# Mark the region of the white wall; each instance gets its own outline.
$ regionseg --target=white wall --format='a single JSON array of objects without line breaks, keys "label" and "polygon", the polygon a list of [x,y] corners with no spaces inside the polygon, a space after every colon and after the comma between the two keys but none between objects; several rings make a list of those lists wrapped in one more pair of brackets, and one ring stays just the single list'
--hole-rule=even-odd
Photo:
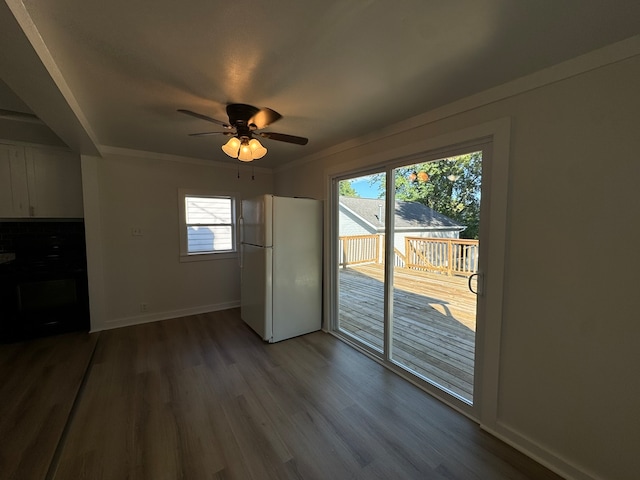
[{"label": "white wall", "polygon": [[[640,467],[640,417],[638,409],[640,394],[640,309],[637,278],[640,267],[640,221],[640,198],[637,193],[640,179],[640,58],[637,52],[623,60],[608,63],[606,54],[597,52],[601,67],[571,73],[572,67],[590,64],[583,60],[536,77],[552,79],[546,84],[497,97],[488,94],[484,105],[475,99],[466,110],[464,101],[423,117],[425,122],[413,129],[393,129],[370,135],[358,145],[352,144],[277,171],[276,192],[286,195],[304,187],[304,194],[326,199],[328,172],[348,171],[397,156],[398,145],[409,145],[509,116],[511,122],[508,207],[499,377],[495,433],[569,477],[618,480],[635,478]],[[568,72],[555,79],[556,72]]]},{"label": "white wall", "polygon": [[[236,166],[222,167],[211,162],[174,159],[159,155],[126,152],[95,157],[83,157],[83,180],[85,191],[85,214],[92,309],[92,331],[232,307],[240,305],[239,270],[237,258],[207,261],[179,262],[178,188],[204,189],[237,194],[242,198],[272,191],[272,176],[270,171],[256,169],[255,180],[251,180],[251,172],[244,167],[238,180]],[[142,228],[143,236],[132,236],[132,228]],[[149,305],[146,312],[139,311],[141,302]]]}]

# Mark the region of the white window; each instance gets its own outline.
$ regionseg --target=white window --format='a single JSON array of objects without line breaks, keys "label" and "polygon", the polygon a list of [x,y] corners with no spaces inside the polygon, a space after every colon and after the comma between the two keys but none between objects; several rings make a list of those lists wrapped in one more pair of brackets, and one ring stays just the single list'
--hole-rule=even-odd
[{"label": "white window", "polygon": [[180,221],[180,252],[182,260],[199,260],[209,258],[218,257],[222,254],[232,254],[236,253],[235,223],[236,219],[235,212],[235,199],[233,195],[196,192],[181,189],[179,193]]}]

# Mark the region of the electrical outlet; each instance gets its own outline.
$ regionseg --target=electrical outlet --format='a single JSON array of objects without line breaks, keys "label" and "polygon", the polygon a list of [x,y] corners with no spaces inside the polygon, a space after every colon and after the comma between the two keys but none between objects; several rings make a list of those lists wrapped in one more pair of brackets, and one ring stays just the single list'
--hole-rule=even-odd
[{"label": "electrical outlet", "polygon": [[146,303],[140,303],[140,312],[147,312],[148,310],[148,304]]},{"label": "electrical outlet", "polygon": [[131,235],[134,236],[143,236],[143,233],[142,228],[138,227],[135,227],[131,229]]}]

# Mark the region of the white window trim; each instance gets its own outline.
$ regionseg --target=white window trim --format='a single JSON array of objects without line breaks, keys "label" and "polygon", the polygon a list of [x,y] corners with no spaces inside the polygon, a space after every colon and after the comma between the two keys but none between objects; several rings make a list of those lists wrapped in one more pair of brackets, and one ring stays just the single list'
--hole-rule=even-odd
[{"label": "white window trim", "polygon": [[[179,252],[179,258],[180,262],[187,262],[217,260],[236,258],[238,254],[237,225],[238,220],[237,213],[237,204],[239,196],[234,192],[228,192],[209,190],[179,188],[178,193],[179,242],[180,249]],[[212,252],[188,253],[188,247],[187,230],[185,200],[187,196],[216,197],[228,197],[232,199],[232,216],[233,222],[232,226],[233,244],[233,251]]]}]

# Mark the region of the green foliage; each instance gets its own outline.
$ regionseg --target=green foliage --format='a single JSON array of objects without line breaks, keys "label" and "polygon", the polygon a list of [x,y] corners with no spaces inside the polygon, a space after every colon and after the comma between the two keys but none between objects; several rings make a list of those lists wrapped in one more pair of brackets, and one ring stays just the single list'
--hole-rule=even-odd
[{"label": "green foliage", "polygon": [[[461,234],[461,238],[478,239],[481,191],[481,152],[472,153],[440,160],[415,164],[400,168],[395,170],[395,195],[397,200],[412,201],[421,203],[467,227]],[[384,192],[384,175],[380,174],[378,179],[380,183],[381,192]],[[423,178],[426,172],[428,179]]]},{"label": "green foliage", "polygon": [[350,180],[343,180],[339,182],[339,196],[355,197],[359,197],[359,195],[356,191],[351,184]]}]

